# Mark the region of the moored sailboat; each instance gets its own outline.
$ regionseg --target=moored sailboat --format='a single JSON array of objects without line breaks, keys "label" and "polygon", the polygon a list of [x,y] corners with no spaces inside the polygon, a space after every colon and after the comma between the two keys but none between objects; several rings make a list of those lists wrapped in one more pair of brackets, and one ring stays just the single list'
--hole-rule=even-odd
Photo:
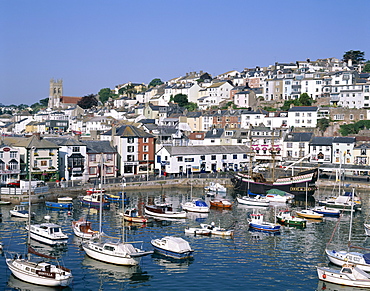
[{"label": "moored sailboat", "polygon": [[[31,247],[30,242],[31,237],[30,232],[31,216],[28,216],[28,228],[27,251],[27,258],[23,258],[22,255],[15,254],[12,256],[6,257],[6,264],[14,276],[23,281],[34,284],[46,286],[67,286],[71,284],[73,277],[71,271],[68,269],[59,265],[60,264],[55,265],[49,262],[51,260],[56,260],[56,258],[42,254],[37,252]],[[31,212],[31,174],[29,170],[29,192],[28,211]],[[35,260],[31,260],[31,253],[46,259],[45,261],[40,262]]]}]

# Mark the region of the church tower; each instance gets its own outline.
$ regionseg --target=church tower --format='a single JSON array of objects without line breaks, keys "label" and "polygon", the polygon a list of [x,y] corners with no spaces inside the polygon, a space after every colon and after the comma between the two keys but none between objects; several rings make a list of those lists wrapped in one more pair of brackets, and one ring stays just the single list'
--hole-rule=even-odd
[{"label": "church tower", "polygon": [[60,106],[60,99],[63,94],[63,83],[62,79],[58,80],[51,79],[50,81],[49,98],[48,107],[52,109],[59,108]]}]

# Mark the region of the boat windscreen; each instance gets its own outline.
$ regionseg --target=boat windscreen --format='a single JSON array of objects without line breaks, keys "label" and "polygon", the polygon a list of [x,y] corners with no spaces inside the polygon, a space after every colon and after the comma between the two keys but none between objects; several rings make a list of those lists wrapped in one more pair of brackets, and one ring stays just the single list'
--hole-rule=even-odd
[{"label": "boat windscreen", "polygon": [[370,264],[370,253],[366,253],[368,254],[364,254],[363,257],[366,263],[369,264]]},{"label": "boat windscreen", "polygon": [[200,200],[196,200],[198,201],[195,201],[195,205],[199,207],[208,207],[208,206],[205,201]]}]

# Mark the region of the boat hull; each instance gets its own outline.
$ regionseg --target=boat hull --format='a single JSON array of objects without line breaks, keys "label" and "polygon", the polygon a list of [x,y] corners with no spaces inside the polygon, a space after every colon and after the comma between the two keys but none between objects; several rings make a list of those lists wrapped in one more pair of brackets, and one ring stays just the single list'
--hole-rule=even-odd
[{"label": "boat hull", "polygon": [[102,262],[114,264],[119,265],[133,266],[139,264],[139,259],[130,256],[126,257],[118,256],[114,256],[109,254],[105,254],[94,249],[90,247],[88,243],[87,244],[83,244],[82,246],[87,255],[92,258]]},{"label": "boat hull", "polygon": [[276,232],[280,231],[280,225],[269,225],[254,223],[249,223],[249,227],[253,229],[259,230],[261,231]]},{"label": "boat hull", "polygon": [[268,207],[270,203],[268,200],[263,200],[251,198],[249,199],[245,198],[241,198],[237,197],[237,200],[239,204],[254,206],[257,206]]},{"label": "boat hull", "polygon": [[39,285],[52,287],[56,287],[60,286],[64,287],[70,285],[72,282],[73,277],[71,276],[67,278],[63,278],[59,279],[46,277],[38,275],[35,273],[26,272],[26,271],[19,268],[18,268],[13,264],[15,260],[11,259],[6,259],[6,264],[7,262],[8,267],[14,276],[23,281],[34,284]]},{"label": "boat hull", "polygon": [[[277,189],[282,191],[287,192],[296,196],[301,196],[306,195],[310,196],[314,195],[316,189],[315,182],[317,181],[318,173],[317,169],[312,169],[310,170],[304,171],[293,177],[282,178],[272,183],[264,181],[256,181],[250,178],[249,174],[240,172],[235,174],[232,180],[234,186],[234,190],[238,191],[242,193],[247,193],[249,188],[251,192],[264,195],[268,191],[273,189]],[[308,187],[306,192],[306,184]]]},{"label": "boat hull", "polygon": [[306,227],[306,221],[299,221],[292,219],[287,219],[280,217],[277,216],[277,219],[278,223],[289,226]]},{"label": "boat hull", "polygon": [[370,286],[370,280],[366,280],[356,279],[354,280],[350,279],[348,275],[342,273],[338,270],[333,269],[326,267],[318,267],[317,269],[317,273],[320,280],[331,283],[348,286],[357,287],[369,288]]},{"label": "boat hull", "polygon": [[153,209],[147,206],[145,208],[145,213],[149,215],[154,216],[170,218],[185,218],[187,217],[185,211],[177,212],[168,211],[160,212],[153,208]]},{"label": "boat hull", "polygon": [[72,209],[73,205],[73,203],[68,203],[62,202],[64,203],[56,202],[52,202],[46,201],[45,203],[46,207],[50,208],[59,209],[64,209],[68,210]]}]

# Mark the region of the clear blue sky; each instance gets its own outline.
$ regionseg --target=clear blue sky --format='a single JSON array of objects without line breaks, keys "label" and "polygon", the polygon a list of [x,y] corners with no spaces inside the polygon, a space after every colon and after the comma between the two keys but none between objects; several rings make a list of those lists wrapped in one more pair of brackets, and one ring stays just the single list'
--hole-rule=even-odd
[{"label": "clear blue sky", "polygon": [[334,57],[341,58],[344,52],[350,50],[360,50],[365,52],[365,58],[370,60],[370,1],[316,0],[271,0],[257,1],[241,0],[227,1],[211,0],[165,1],[141,0],[130,1],[118,0],[97,1],[73,0],[54,1],[36,0],[0,0],[0,104],[32,104],[49,95],[49,82],[50,78],[63,79],[65,96],[84,96],[91,93],[96,93],[101,89],[128,82],[148,83],[156,77],[165,81],[192,71],[205,71],[215,75],[232,70],[241,70],[246,67],[267,66],[277,62],[293,62],[300,60]]}]

